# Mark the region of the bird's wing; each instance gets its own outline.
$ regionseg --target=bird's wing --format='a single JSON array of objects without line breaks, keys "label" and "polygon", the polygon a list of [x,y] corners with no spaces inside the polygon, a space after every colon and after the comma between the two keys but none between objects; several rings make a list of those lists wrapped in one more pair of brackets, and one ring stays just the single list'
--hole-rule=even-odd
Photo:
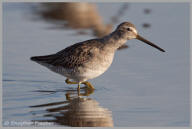
[{"label": "bird's wing", "polygon": [[[40,62],[49,64],[55,66],[62,66],[62,67],[70,69],[75,67],[77,66],[81,66],[85,63],[88,62],[92,57],[93,59],[94,53],[95,48],[103,46],[101,45],[97,45],[101,43],[94,40],[88,40],[88,41],[77,43],[64,49],[60,51],[55,54],[51,55],[43,56],[36,57],[38,61]],[[31,57],[34,58],[36,58],[35,57]],[[31,59],[34,60],[36,59]]]}]

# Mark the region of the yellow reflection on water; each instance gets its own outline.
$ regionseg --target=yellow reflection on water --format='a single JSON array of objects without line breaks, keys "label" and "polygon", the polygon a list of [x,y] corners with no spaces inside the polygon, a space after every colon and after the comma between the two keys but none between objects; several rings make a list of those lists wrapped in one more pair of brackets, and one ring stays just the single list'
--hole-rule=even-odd
[{"label": "yellow reflection on water", "polygon": [[31,106],[31,108],[41,108],[39,107],[45,108],[45,109],[48,113],[45,114],[44,117],[50,117],[55,118],[52,120],[42,120],[40,121],[49,122],[53,122],[58,125],[72,126],[75,127],[113,127],[114,125],[113,126],[112,112],[105,108],[99,105],[99,102],[89,97],[86,97],[93,93],[94,92],[89,90],[91,89],[84,88],[86,89],[82,89],[79,91],[74,90],[68,91],[66,93],[66,101],[49,103],[40,105]]}]

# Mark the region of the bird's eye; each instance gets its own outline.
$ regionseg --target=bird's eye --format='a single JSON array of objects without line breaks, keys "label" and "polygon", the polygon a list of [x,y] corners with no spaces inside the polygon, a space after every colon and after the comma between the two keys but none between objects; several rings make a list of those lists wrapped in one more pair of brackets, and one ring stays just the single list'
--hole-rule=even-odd
[{"label": "bird's eye", "polygon": [[127,28],[127,31],[131,31],[131,29],[129,28]]}]

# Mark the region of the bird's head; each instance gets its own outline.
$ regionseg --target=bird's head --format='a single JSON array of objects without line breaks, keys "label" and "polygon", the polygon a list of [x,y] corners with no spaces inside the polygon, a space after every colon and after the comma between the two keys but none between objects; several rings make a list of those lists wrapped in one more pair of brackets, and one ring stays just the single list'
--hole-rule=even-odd
[{"label": "bird's head", "polygon": [[128,22],[124,22],[119,25],[118,26],[116,30],[118,33],[119,31],[119,34],[128,40],[133,39],[137,39],[153,47],[154,47],[163,52],[165,52],[165,50],[164,50],[153,43],[147,40],[138,34],[138,30],[137,32],[136,28],[132,23]]}]

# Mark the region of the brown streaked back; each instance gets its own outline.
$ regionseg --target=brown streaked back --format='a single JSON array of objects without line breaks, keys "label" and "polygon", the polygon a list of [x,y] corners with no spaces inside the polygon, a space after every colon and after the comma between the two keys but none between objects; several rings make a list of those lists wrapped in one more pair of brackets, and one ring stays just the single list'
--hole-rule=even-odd
[{"label": "brown streaked back", "polygon": [[64,49],[60,51],[55,54],[50,55],[40,56],[31,57],[31,61],[32,60],[39,63],[43,63],[55,66],[61,66],[65,68],[72,69],[75,67],[81,66],[86,62],[90,60],[95,54],[93,53],[93,49],[96,48],[101,48],[103,43],[100,42],[96,39],[92,39],[94,40],[88,40],[83,42],[77,43]]}]

